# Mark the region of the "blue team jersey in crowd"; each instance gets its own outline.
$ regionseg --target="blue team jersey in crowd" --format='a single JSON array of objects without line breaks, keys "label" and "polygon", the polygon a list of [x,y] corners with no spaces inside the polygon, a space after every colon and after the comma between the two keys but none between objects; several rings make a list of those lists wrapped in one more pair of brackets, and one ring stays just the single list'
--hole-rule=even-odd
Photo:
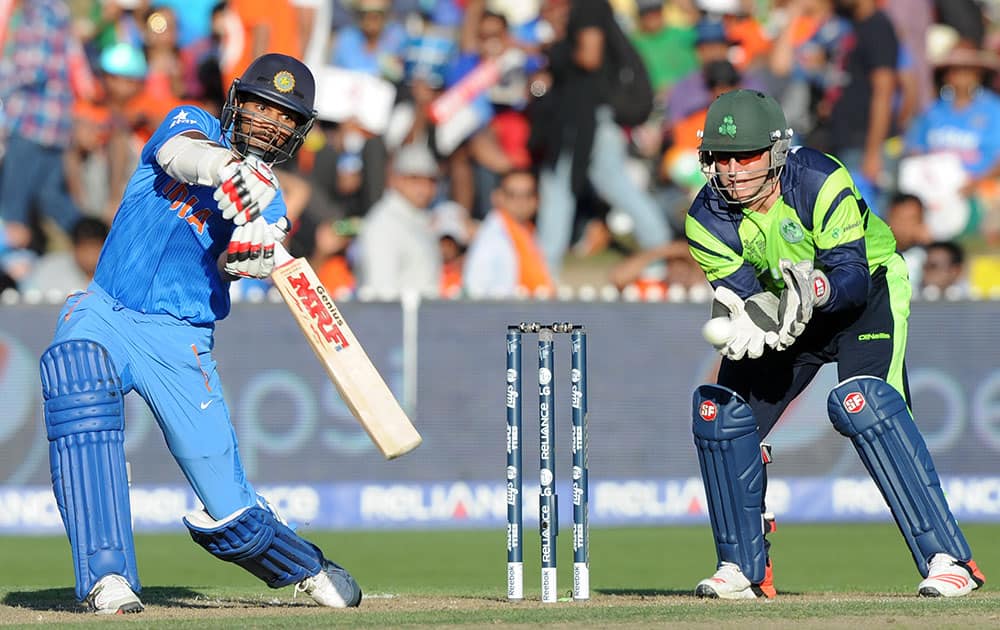
[{"label": "blue team jersey in crowd", "polygon": [[[127,308],[147,314],[167,314],[194,324],[207,324],[226,317],[230,309],[229,284],[221,279],[216,260],[228,246],[234,225],[223,218],[213,197],[214,188],[178,182],[165,173],[156,160],[156,153],[169,138],[186,131],[199,131],[211,140],[229,147],[229,139],[223,136],[219,120],[202,109],[184,105],[171,111],[142,150],[136,170],[129,181],[100,257],[93,281]],[[280,191],[263,214],[270,224],[285,215],[285,205]]]},{"label": "blue team jersey in crowd", "polygon": [[905,137],[906,150],[915,153],[949,152],[957,154],[970,175],[977,177],[982,176],[1000,159],[1000,139],[995,129],[996,121],[1000,119],[1000,97],[988,90],[980,89],[969,105],[960,110],[956,109],[952,99],[939,99],[913,121]]}]

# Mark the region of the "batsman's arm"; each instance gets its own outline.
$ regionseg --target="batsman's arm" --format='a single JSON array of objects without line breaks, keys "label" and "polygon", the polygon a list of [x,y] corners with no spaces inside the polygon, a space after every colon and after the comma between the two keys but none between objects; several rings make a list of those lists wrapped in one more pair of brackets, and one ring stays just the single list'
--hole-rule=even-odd
[{"label": "batsman's arm", "polygon": [[185,183],[216,187],[223,182],[221,171],[227,165],[236,160],[236,156],[227,148],[210,140],[199,131],[192,130],[175,135],[165,141],[156,154],[156,161],[171,178]]}]

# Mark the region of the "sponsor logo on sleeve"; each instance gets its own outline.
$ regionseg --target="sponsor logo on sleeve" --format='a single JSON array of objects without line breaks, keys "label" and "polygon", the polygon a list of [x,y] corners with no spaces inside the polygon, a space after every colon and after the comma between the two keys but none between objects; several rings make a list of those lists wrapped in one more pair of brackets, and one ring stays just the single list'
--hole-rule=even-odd
[{"label": "sponsor logo on sleeve", "polygon": [[172,128],[179,124],[184,124],[193,125],[197,123],[197,121],[193,119],[188,118],[188,113],[185,109],[181,109],[171,120],[169,128]]}]

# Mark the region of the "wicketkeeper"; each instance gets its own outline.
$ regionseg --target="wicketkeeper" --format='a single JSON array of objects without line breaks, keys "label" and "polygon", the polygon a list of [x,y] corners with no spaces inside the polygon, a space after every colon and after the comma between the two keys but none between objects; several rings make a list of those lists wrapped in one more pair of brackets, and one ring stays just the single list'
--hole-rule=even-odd
[{"label": "wicketkeeper", "polygon": [[735,90],[716,98],[708,112],[698,154],[708,182],[693,202],[685,222],[691,252],[716,290],[712,316],[728,316],[734,334],[717,349],[723,356],[717,384],[698,387],[693,398],[693,431],[706,491],[718,558],[717,572],[697,585],[696,596],[732,599],[775,597],[764,507],[769,448],[762,443],[790,402],[806,387],[823,364],[837,362],[840,382],[828,396],[828,414],[835,429],[853,442],[864,465],[882,493],[924,579],[917,586],[919,596],[962,597],[985,583],[972,557],[972,553],[947,504],[928,449],[912,417],[904,362],[911,291],[905,262],[896,252],[895,240],[886,224],[870,211],[843,165],[829,155],[804,147],[790,148],[792,133],[776,100],[752,90]]}]

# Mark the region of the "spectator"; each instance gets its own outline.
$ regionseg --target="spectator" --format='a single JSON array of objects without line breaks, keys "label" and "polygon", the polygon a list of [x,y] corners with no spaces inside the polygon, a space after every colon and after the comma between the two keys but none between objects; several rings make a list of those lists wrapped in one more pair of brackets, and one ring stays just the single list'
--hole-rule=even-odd
[{"label": "spectator", "polygon": [[300,33],[300,39],[303,45],[304,57],[303,61],[310,67],[320,67],[327,59],[330,41],[334,34],[331,27],[334,13],[333,0],[290,0],[296,11]]},{"label": "spectator", "polygon": [[766,61],[772,45],[767,33],[750,8],[750,3],[744,2],[735,8],[729,7],[715,11],[709,6],[718,3],[708,2],[699,2],[706,18],[720,20],[726,31],[728,38],[732,43],[729,60],[743,73],[756,66],[766,65]]},{"label": "spectator", "polygon": [[430,88],[439,89],[443,87],[446,73],[453,62],[457,51],[453,33],[430,21],[427,16],[418,14],[420,28],[406,42],[402,52],[403,66],[403,82],[408,85],[421,80],[425,82]]},{"label": "spectator", "polygon": [[200,101],[202,107],[218,115],[225,100],[225,91],[229,87],[222,84],[221,67],[223,63],[221,43],[226,32],[227,10],[225,2],[216,2],[211,10],[210,23],[211,30],[208,34],[181,48],[180,55],[183,69],[184,89],[185,96]]},{"label": "spectator", "polygon": [[112,124],[111,112],[107,107],[78,100],[73,109],[73,127],[71,143],[64,154],[64,166],[68,191],[76,204],[85,215],[95,217],[103,217],[110,204],[118,202],[110,198],[110,168],[109,143]]},{"label": "spectator", "polygon": [[770,70],[783,84],[780,100],[790,126],[801,137],[807,137],[816,124],[817,106],[826,89],[835,85],[840,79],[834,63],[845,40],[852,30],[851,21],[836,13],[834,0],[791,0],[786,7],[789,23],[776,38],[770,59]]},{"label": "spectator", "polygon": [[[940,88],[940,96],[929,108],[915,119],[905,138],[905,149],[907,154],[950,153],[958,156],[968,179],[961,192],[963,197],[976,197],[994,214],[1000,213],[1000,194],[993,179],[1000,174],[1000,142],[991,123],[1000,119],[1000,96],[987,87],[986,76],[1000,68],[1000,63],[993,54],[976,48],[971,42],[959,42],[944,57],[935,63],[935,76]],[[989,238],[994,241],[1000,240],[1000,220],[988,214],[983,227]],[[965,226],[960,224],[953,230],[932,229],[935,239],[945,239],[957,236]]]},{"label": "spectator", "polygon": [[93,41],[99,53],[117,43],[124,43],[137,47],[141,47],[143,42],[143,19],[149,7],[149,0],[108,0],[94,4],[95,9],[99,10]]},{"label": "spectator", "polygon": [[970,41],[977,46],[983,46],[986,29],[985,18],[980,3],[975,0],[934,0],[934,5],[937,15],[937,21],[954,28],[964,40]]},{"label": "spectator", "polygon": [[360,254],[359,274],[361,287],[367,287],[383,293],[397,293],[403,290],[415,290],[431,295],[437,295],[440,281],[441,263],[438,239],[431,226],[429,209],[436,195],[439,167],[433,155],[425,145],[411,144],[400,148],[394,159],[388,189],[380,200],[373,206],[364,219],[358,239]]},{"label": "spectator", "polygon": [[391,8],[391,0],[352,0],[356,23],[340,28],[332,57],[332,63],[338,67],[382,77],[390,81],[397,82],[402,78],[402,54],[406,39],[406,33],[402,26],[389,20]]},{"label": "spectator", "polygon": [[145,58],[140,49],[126,43],[117,43],[102,52],[100,60],[101,75],[106,94],[106,104],[111,113],[112,126],[109,141],[109,184],[108,203],[103,216],[108,224],[112,221],[125,189],[128,178],[138,161],[139,153],[143,140],[140,130],[144,127],[145,119],[141,109],[135,106],[137,99],[143,90],[147,69]]},{"label": "spectator", "polygon": [[492,195],[493,209],[486,217],[476,232],[466,257],[463,284],[470,295],[508,297],[523,289],[533,294],[539,291],[552,291],[553,285],[543,254],[535,237],[533,221],[538,209],[538,198],[535,176],[528,170],[514,170],[504,175]]},{"label": "spectator", "polygon": [[934,0],[883,0],[882,7],[892,22],[901,43],[901,48],[907,51],[911,65],[910,74],[915,82],[914,89],[914,106],[917,113],[927,107],[933,99],[934,93],[931,77],[932,73],[928,60],[928,48],[927,44],[934,21]]},{"label": "spectator", "polygon": [[906,261],[912,288],[916,290],[920,289],[923,266],[926,255],[925,247],[932,241],[925,219],[925,208],[921,199],[915,195],[906,193],[897,193],[892,199],[888,207],[886,220],[896,240],[897,250]]},{"label": "spectator", "polygon": [[925,296],[943,295],[950,300],[969,296],[969,286],[966,278],[965,259],[964,251],[960,245],[952,241],[936,241],[926,246],[926,258],[923,265],[922,289]]},{"label": "spectator", "polygon": [[631,40],[643,60],[659,102],[663,102],[670,88],[678,81],[696,68],[698,64],[695,52],[696,31],[689,26],[669,25],[665,23],[663,12],[663,0],[637,0],[638,27],[636,32],[632,34]]},{"label": "spectator", "polygon": [[315,246],[312,261],[321,282],[335,297],[353,292],[356,288],[356,280],[350,250],[360,227],[360,220],[356,218],[343,218],[322,223],[315,231]]},{"label": "spectator", "polygon": [[62,291],[67,295],[72,292],[86,290],[93,277],[104,242],[108,234],[108,226],[100,219],[89,217],[82,217],[74,226],[71,233],[72,251],[67,251],[46,253],[38,259],[30,275],[20,283],[20,290]]},{"label": "spectator", "polygon": [[[475,98],[469,107],[479,114],[478,125],[448,156],[448,168],[451,179],[452,197],[480,218],[488,211],[488,191],[495,188],[498,174],[509,170],[515,166],[524,167],[531,164],[527,144],[530,129],[529,124],[523,112],[528,96],[527,78],[540,64],[534,59],[527,56],[524,65],[508,69],[497,84]],[[509,30],[506,18],[501,14],[483,10],[484,1],[478,0],[469,3],[465,17],[466,23],[463,35],[462,51],[447,73],[445,88],[450,88],[483,63],[495,62],[508,52],[519,48]],[[452,121],[439,121],[436,136],[438,150],[446,152],[444,139]],[[458,118],[463,114],[457,113],[453,118]]]},{"label": "spectator", "polygon": [[151,3],[153,8],[169,8],[178,18],[178,28],[177,43],[180,48],[186,48],[198,41],[211,36],[213,28],[212,23],[215,13],[224,2],[217,0],[155,0]]},{"label": "spectator", "polygon": [[177,22],[173,11],[167,8],[161,8],[149,13],[145,23],[143,51],[146,59],[146,67],[145,80],[142,93],[130,103],[130,108],[137,113],[141,119],[143,130],[140,135],[145,141],[173,108],[182,104],[181,98],[184,93],[184,81],[182,75],[182,61],[177,43]]},{"label": "spectator", "polygon": [[462,291],[465,256],[469,244],[470,228],[469,211],[455,201],[445,201],[436,205],[432,212],[432,226],[438,237],[442,263],[440,290],[441,296],[449,298],[459,297]]},{"label": "spectator", "polygon": [[430,104],[443,92],[446,73],[458,51],[452,34],[432,24],[425,18],[419,33],[407,41],[404,51],[404,75],[392,116],[392,123],[385,136],[385,142],[391,149],[406,143],[425,142],[434,137],[435,129],[429,115]]},{"label": "spectator", "polygon": [[[705,80],[704,69],[711,63],[717,61],[728,61],[730,50],[733,44],[728,35],[722,22],[711,18],[703,18],[696,26],[696,39],[695,52],[698,62],[698,66],[677,83],[667,99],[666,112],[666,120],[668,129],[685,118],[696,112],[707,109],[712,100],[712,95]],[[763,91],[765,87],[764,82],[753,72],[745,74],[742,87]]]},{"label": "spectator", "polygon": [[56,0],[15,0],[12,19],[18,24],[7,35],[0,60],[0,100],[3,104],[3,129],[0,134],[6,137],[6,152],[0,171],[0,216],[5,228],[5,242],[11,248],[24,248],[30,244],[32,237],[29,221],[34,206],[41,215],[53,219],[67,235],[81,214],[66,190],[62,155],[71,142],[73,94],[68,73],[71,30],[70,14],[64,2]]},{"label": "spectator", "polygon": [[[631,216],[635,226],[634,233],[641,247],[650,247],[668,241],[669,233],[666,221],[653,199],[622,173],[621,166],[627,158],[624,132],[619,125],[631,118],[633,124],[644,123],[652,107],[652,92],[641,61],[617,25],[606,0],[586,0],[572,4],[567,37],[548,51],[551,85],[539,80],[532,92],[544,94],[533,105],[531,146],[540,157],[541,171],[539,186],[541,204],[538,217],[538,236],[550,274],[557,276],[571,240],[577,201],[591,187],[608,203]],[[621,83],[622,77],[632,77],[629,83]]]},{"label": "spectator", "polygon": [[[610,272],[610,280],[620,290],[624,290],[628,287],[635,287],[642,297],[664,296],[672,287],[678,287],[686,293],[699,287],[703,287],[705,296],[710,295],[711,289],[704,273],[692,256],[686,239],[680,238],[656,247],[636,253],[619,262]],[[666,265],[666,274],[664,278],[650,278],[643,275],[643,271],[652,264],[661,261]]]},{"label": "spectator", "polygon": [[331,123],[321,122],[319,127],[324,135],[324,145],[316,152],[315,161],[310,176],[313,187],[320,190],[339,210],[340,214],[351,217],[360,217],[365,215],[384,193],[388,153],[382,139],[365,131],[351,120],[341,123]]},{"label": "spectator", "polygon": [[836,0],[837,10],[850,19],[853,26],[853,33],[845,38],[837,64],[838,70],[844,78],[842,82],[829,86],[819,107],[820,116],[824,118],[824,138],[814,138],[810,143],[835,155],[848,169],[858,189],[871,208],[879,211],[879,193],[885,168],[883,151],[885,142],[892,134],[892,116],[893,98],[897,84],[896,69],[898,65],[899,43],[892,24],[886,14],[877,8],[877,0]]},{"label": "spectator", "polygon": [[223,55],[222,79],[226,89],[253,60],[265,53],[282,53],[298,58],[302,56],[302,45],[299,35],[298,15],[289,0],[228,0],[227,11],[238,19],[228,22],[236,32],[224,35],[224,46],[232,46],[236,42],[242,42],[238,55]]},{"label": "spectator", "polygon": [[144,43],[148,66],[147,83],[147,92],[157,98],[174,101],[185,95],[184,81],[178,39],[178,28],[177,17],[172,9],[162,7],[150,12],[145,22]]}]

